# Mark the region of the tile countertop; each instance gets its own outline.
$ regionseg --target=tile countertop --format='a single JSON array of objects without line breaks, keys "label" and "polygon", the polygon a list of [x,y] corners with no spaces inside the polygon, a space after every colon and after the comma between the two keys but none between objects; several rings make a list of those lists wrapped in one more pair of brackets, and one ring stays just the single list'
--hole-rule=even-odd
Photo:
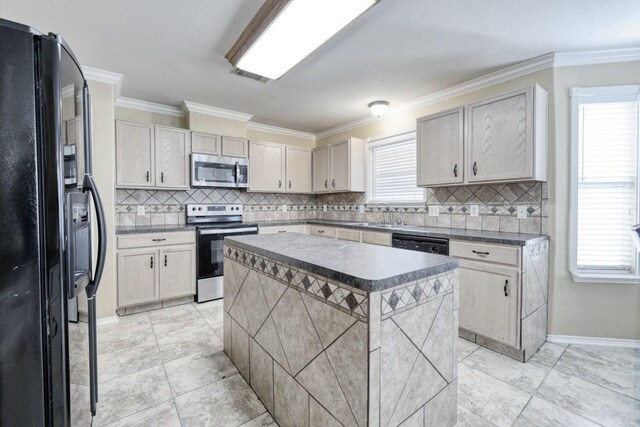
[{"label": "tile countertop", "polygon": [[283,262],[295,267],[329,278],[368,292],[374,292],[455,269],[459,266],[458,260],[450,257],[400,249],[325,238],[294,233],[275,234],[232,236],[225,238],[225,244]]},{"label": "tile countertop", "polygon": [[[262,227],[305,224],[314,224],[356,229],[386,232],[407,235],[416,235],[430,237],[448,238],[454,240],[476,241],[488,243],[524,246],[541,242],[550,238],[546,235],[500,232],[435,227],[413,226],[400,226],[392,228],[381,227],[375,225],[356,222],[333,220],[285,220],[263,221],[250,221],[246,223],[257,224]],[[126,226],[116,227],[116,234],[129,234],[155,232],[190,231],[196,229],[195,225],[180,224],[182,225],[149,226]]]}]

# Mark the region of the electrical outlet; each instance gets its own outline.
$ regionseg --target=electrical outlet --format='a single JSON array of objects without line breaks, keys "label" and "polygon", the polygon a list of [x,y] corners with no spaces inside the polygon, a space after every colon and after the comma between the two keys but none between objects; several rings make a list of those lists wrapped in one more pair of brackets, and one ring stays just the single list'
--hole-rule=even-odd
[{"label": "electrical outlet", "polygon": [[518,219],[522,219],[527,218],[528,214],[527,213],[527,206],[518,206],[517,211],[517,217]]},{"label": "electrical outlet", "polygon": [[428,215],[434,217],[438,217],[439,215],[439,206],[429,206],[428,209]]},{"label": "electrical outlet", "polygon": [[365,205],[359,205],[359,213],[364,214],[365,212]]},{"label": "electrical outlet", "polygon": [[137,206],[137,215],[145,215],[145,206]]},{"label": "electrical outlet", "polygon": [[287,212],[288,208],[288,205],[284,204],[281,206],[282,212]]},{"label": "electrical outlet", "polygon": [[473,217],[478,217],[479,215],[479,206],[477,205],[470,205],[470,216]]},{"label": "electrical outlet", "polygon": [[327,205],[325,205],[327,204],[323,205],[323,212],[327,212]]}]

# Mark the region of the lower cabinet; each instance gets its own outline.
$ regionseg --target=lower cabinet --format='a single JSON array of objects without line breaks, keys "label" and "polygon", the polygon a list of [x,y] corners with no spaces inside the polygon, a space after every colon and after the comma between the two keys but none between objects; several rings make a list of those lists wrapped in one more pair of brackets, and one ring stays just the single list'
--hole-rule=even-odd
[{"label": "lower cabinet", "polygon": [[295,233],[308,234],[308,228],[306,224],[298,224],[294,225],[272,226],[259,226],[259,234],[267,234],[284,233],[291,232]]},{"label": "lower cabinet", "polygon": [[[194,295],[196,290],[196,269],[195,234],[191,233],[167,233],[118,236],[117,271],[118,304],[119,308],[190,295]],[[166,242],[175,242],[179,244],[166,244]]]},{"label": "lower cabinet", "polygon": [[488,263],[460,260],[460,297],[459,326],[463,328],[515,347],[519,347],[518,336],[518,283],[519,273],[516,268],[503,267]]}]

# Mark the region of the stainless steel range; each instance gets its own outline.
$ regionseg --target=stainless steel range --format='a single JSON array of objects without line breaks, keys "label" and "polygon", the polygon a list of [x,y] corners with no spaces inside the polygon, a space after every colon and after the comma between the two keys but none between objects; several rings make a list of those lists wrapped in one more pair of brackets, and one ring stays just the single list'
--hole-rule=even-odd
[{"label": "stainless steel range", "polygon": [[196,263],[197,269],[197,283],[196,302],[203,302],[223,297],[223,284],[224,264],[223,245],[225,237],[258,233],[258,228],[256,224],[243,223],[243,212],[242,205],[210,205],[188,204],[187,209],[187,224],[197,225],[196,231],[197,257]]}]

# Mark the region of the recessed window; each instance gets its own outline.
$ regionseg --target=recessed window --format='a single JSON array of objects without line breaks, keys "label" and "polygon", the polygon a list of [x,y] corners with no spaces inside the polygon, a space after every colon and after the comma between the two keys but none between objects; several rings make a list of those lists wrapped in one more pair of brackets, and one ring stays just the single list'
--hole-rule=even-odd
[{"label": "recessed window", "polygon": [[425,190],[416,186],[416,133],[411,133],[370,142],[367,149],[368,183],[367,199],[368,203],[376,203],[381,202],[399,205],[405,204],[410,205],[425,204]]},{"label": "recessed window", "polygon": [[638,280],[638,254],[630,233],[631,227],[639,222],[638,195],[639,164],[638,160],[639,132],[639,114],[640,86],[620,86],[600,88],[573,88],[572,93],[572,166],[571,222],[571,271],[576,281],[608,282],[629,282]]}]

